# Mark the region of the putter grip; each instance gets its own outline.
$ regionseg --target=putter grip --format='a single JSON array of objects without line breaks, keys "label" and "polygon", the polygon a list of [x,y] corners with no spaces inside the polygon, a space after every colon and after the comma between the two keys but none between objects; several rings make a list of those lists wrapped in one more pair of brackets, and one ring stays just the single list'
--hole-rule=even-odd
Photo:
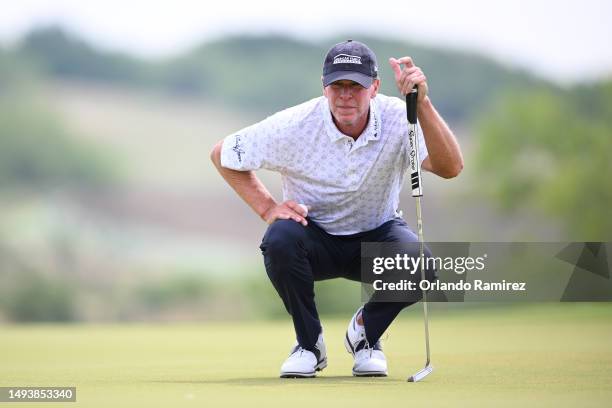
[{"label": "putter grip", "polygon": [[416,124],[417,120],[417,101],[418,91],[416,85],[411,92],[406,95],[406,100],[407,114],[408,122],[411,124]]}]

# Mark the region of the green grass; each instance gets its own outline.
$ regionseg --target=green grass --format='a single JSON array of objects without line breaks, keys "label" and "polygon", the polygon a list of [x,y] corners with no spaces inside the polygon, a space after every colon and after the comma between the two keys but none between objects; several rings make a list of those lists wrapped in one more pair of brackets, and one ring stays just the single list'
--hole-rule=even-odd
[{"label": "green grass", "polygon": [[[203,323],[199,324],[25,325],[0,325],[0,386],[76,386],[78,402],[67,406],[101,407],[250,406],[310,407],[315,406],[434,406],[521,406],[610,406],[612,399],[612,304],[556,304],[477,310],[455,308],[433,311],[431,326],[433,362],[436,369],[423,383],[409,384],[404,380],[424,363],[424,351],[420,305],[407,313],[390,328],[385,345],[390,374],[388,378],[362,379],[351,377],[351,358],[343,349],[342,340],[346,319],[323,319],[330,365],[314,380],[277,379],[278,370],[291,345],[293,331],[289,321]],[[25,405],[6,403],[5,407]]]}]

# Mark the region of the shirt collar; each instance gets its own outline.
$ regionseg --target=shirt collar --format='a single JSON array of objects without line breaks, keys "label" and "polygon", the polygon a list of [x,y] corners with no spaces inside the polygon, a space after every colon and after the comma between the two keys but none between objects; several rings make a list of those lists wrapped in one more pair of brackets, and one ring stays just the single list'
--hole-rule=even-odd
[{"label": "shirt collar", "polygon": [[[366,145],[370,141],[375,141],[379,140],[381,136],[380,127],[380,117],[376,108],[375,99],[370,99],[370,116],[366,127],[356,142],[356,146]],[[321,105],[322,109],[326,132],[332,142],[349,137],[342,133],[336,126],[333,120],[332,114],[329,107],[329,102],[327,98],[323,96],[324,101]]]}]

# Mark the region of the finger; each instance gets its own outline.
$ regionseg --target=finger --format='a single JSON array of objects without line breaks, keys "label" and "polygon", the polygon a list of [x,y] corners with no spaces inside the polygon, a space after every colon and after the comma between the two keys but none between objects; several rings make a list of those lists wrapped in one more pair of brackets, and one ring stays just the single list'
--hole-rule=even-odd
[{"label": "finger", "polygon": [[268,220],[267,221],[268,224],[272,224],[273,223],[277,220],[284,219],[288,219],[288,217],[286,215],[282,214],[272,214]]},{"label": "finger", "polygon": [[[426,76],[422,73],[423,72],[419,69],[414,72],[411,75],[407,76],[407,80],[402,84],[406,86],[405,90],[403,87],[403,89],[407,92],[411,92],[413,87],[421,84],[425,82],[426,82]],[[410,82],[413,84],[412,87],[408,83]]]},{"label": "finger", "polygon": [[404,79],[401,84],[401,92],[404,96],[405,95],[411,92],[414,86],[414,84],[412,80],[412,76],[408,75],[404,77]]},{"label": "finger", "polygon": [[397,82],[397,85],[400,92],[401,93],[403,94],[404,86],[405,83],[408,77],[408,74],[404,71],[402,71],[402,74]]},{"label": "finger", "polygon": [[301,217],[299,218],[304,218],[308,215],[308,211],[304,209],[301,205],[293,202],[287,204],[287,206],[295,213]]},{"label": "finger", "polygon": [[411,93],[413,88],[414,88],[414,84],[412,81],[408,81],[403,89],[403,94],[406,95],[410,94]]},{"label": "finger", "polygon": [[[423,91],[422,87],[426,86],[426,77],[423,75],[416,75],[411,77],[410,78],[410,82],[412,82],[412,87],[416,87],[419,88],[419,92]],[[410,89],[410,85],[407,85],[408,89],[406,90],[409,92],[413,91],[411,87]]]},{"label": "finger", "polygon": [[308,224],[306,219],[298,213],[294,211],[288,209],[286,213],[288,217],[299,223],[300,223],[305,226]]},{"label": "finger", "polygon": [[405,67],[402,72],[404,74],[411,75],[417,72],[419,72],[422,70],[418,67],[414,66],[410,67]]},{"label": "finger", "polygon": [[307,211],[305,211],[303,207],[293,200],[288,200],[282,204],[291,212],[296,214],[300,217],[300,221],[297,222],[299,222],[307,215]]},{"label": "finger", "polygon": [[421,75],[423,75],[423,72],[417,67],[413,67],[409,68],[405,68],[402,73],[402,79],[406,77],[415,77]]},{"label": "finger", "polygon": [[402,70],[402,74],[399,81],[402,83],[404,82],[406,77],[414,76],[417,75],[422,74],[422,73],[418,67],[412,67],[410,68],[405,68]]},{"label": "finger", "polygon": [[389,57],[389,63],[394,73],[395,79],[397,80],[400,78],[401,74],[401,70],[400,63],[395,58],[391,57],[390,59]]},{"label": "finger", "polygon": [[419,75],[413,78],[413,82],[417,85],[420,85],[426,82],[427,79],[425,75]]},{"label": "finger", "polygon": [[413,67],[414,65],[412,58],[408,56],[404,57],[403,57],[397,60],[396,61],[401,64],[403,64],[408,68]]},{"label": "finger", "polygon": [[294,213],[293,214],[289,213],[283,213],[275,216],[271,217],[270,224],[276,220],[278,219],[287,220],[292,220],[301,224],[305,226],[307,226],[307,222],[305,219]]},{"label": "finger", "polygon": [[287,206],[296,212],[300,215],[304,217],[307,215],[307,211],[300,205],[294,201],[289,201],[285,204],[287,204]]},{"label": "finger", "polygon": [[298,215],[294,215],[290,217],[295,221],[303,225],[303,226],[307,226],[307,224],[308,224],[306,219]]},{"label": "finger", "polygon": [[415,72],[415,73],[408,75],[407,78],[416,84],[420,83],[420,80],[426,77],[425,76],[422,72]]},{"label": "finger", "polygon": [[304,204],[300,203],[299,206],[303,211],[302,214],[304,217],[308,216],[309,211],[309,207]]}]

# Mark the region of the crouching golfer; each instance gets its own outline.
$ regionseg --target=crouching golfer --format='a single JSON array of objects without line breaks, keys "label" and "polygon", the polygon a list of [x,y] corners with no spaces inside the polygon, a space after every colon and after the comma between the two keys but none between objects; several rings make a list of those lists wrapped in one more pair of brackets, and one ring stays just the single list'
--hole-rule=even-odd
[{"label": "crouching golfer", "polygon": [[[323,67],[323,96],[279,112],[218,142],[212,151],[211,158],[224,179],[269,226],[260,245],[268,275],[293,320],[297,343],[281,367],[281,377],[311,377],[327,365],[326,350],[315,300],[314,281],[340,277],[360,281],[360,242],[414,242],[419,240],[400,215],[399,196],[409,161],[408,131],[405,101],[380,94],[376,55],[363,43],[349,40],[333,46],[326,55]],[[416,84],[419,89],[417,107],[421,138],[419,155],[422,168],[444,178],[456,177],[463,167],[462,155],[456,139],[427,96],[428,86],[424,72],[408,57],[389,59],[399,91],[405,96]],[[344,343],[354,358],[353,374],[357,376],[387,376],[387,363],[378,340],[401,310],[413,302],[370,302],[358,309],[349,324]],[[283,202],[278,204],[253,172],[262,167],[282,174]]]}]

